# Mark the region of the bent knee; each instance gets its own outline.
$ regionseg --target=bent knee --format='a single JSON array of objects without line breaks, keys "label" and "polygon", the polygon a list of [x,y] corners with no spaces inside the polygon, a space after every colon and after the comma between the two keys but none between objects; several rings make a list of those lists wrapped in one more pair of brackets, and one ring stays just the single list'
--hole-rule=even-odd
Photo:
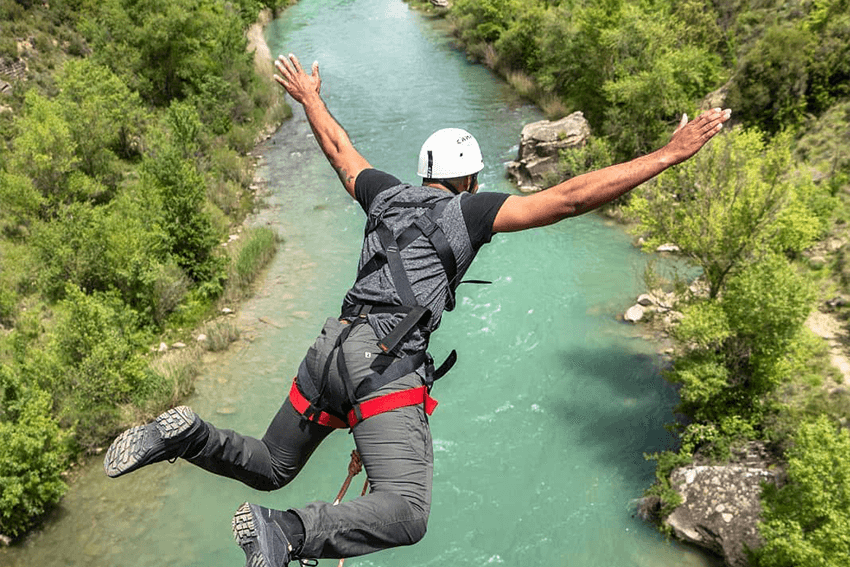
[{"label": "bent knee", "polygon": [[423,539],[426,534],[427,530],[427,517],[416,522],[418,529],[414,529],[411,534],[410,546],[417,543]]},{"label": "bent knee", "polygon": [[417,543],[423,539],[427,531],[428,517],[428,511],[414,506],[409,506],[414,512],[412,516],[408,521],[404,522],[404,538],[398,545],[412,545]]},{"label": "bent knee", "polygon": [[285,475],[279,474],[275,473],[268,475],[258,475],[253,478],[243,480],[247,485],[256,490],[267,492],[271,492],[282,488],[289,484],[294,479],[295,475]]}]

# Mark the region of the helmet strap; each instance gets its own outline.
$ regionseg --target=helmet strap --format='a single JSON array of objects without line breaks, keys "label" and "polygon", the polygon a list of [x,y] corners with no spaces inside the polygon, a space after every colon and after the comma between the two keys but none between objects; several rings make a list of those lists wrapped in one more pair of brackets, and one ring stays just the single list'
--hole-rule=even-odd
[{"label": "helmet strap", "polygon": [[445,179],[436,179],[435,182],[449,189],[452,193],[456,195],[460,194],[460,191],[449,181]]}]

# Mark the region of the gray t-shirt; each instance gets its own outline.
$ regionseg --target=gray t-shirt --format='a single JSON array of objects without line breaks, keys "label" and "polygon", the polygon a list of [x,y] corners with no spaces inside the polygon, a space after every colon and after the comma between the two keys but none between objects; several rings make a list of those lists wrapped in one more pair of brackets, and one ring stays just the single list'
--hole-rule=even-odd
[{"label": "gray t-shirt", "polygon": [[[451,287],[455,287],[472,262],[479,248],[491,240],[493,222],[499,209],[507,198],[507,194],[486,192],[473,195],[466,193],[454,195],[440,189],[404,184],[392,175],[369,168],[359,174],[355,184],[355,196],[373,224],[381,217],[396,237],[419,215],[429,209],[393,206],[393,203],[431,203],[448,200],[442,214],[437,220],[455,256],[457,267],[457,276]],[[430,333],[438,327],[444,310],[452,308],[450,290],[445,271],[435,250],[426,238],[418,238],[401,252],[402,261],[413,291],[419,304],[431,310],[431,317],[425,329],[419,328],[413,330],[399,348],[401,354],[409,355],[427,348]],[[388,266],[385,262],[380,268],[355,283],[345,296],[343,309],[356,305],[369,304],[401,305],[401,301],[396,292]],[[385,336],[403,318],[403,314],[369,314],[368,320],[378,336]],[[376,232],[372,231],[365,236],[358,270],[371,259],[375,252],[383,249]]]}]

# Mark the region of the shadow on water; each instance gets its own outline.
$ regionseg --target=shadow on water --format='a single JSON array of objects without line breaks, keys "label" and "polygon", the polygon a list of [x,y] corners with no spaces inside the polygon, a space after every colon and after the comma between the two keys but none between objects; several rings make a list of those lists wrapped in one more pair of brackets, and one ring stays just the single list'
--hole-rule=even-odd
[{"label": "shadow on water", "polygon": [[663,427],[674,420],[669,408],[675,407],[678,397],[673,387],[660,377],[660,361],[656,355],[632,351],[626,348],[608,347],[592,349],[577,348],[565,351],[561,355],[566,371],[574,376],[584,385],[577,395],[560,397],[553,401],[553,412],[564,425],[575,432],[575,442],[591,450],[601,462],[620,468],[646,468],[641,454],[672,449],[675,445],[675,437]]}]

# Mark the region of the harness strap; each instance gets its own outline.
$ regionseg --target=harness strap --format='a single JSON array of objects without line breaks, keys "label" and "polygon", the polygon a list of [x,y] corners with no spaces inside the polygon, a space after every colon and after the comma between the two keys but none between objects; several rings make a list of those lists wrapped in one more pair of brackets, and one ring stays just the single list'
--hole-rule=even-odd
[{"label": "harness strap", "polygon": [[452,285],[457,276],[457,265],[455,256],[444,233],[437,224],[430,214],[425,214],[415,220],[414,224],[431,243],[435,249],[446,273],[449,289],[452,290]]},{"label": "harness strap", "polygon": [[[432,222],[435,227],[440,228],[436,224],[436,220],[442,213],[448,203],[448,199],[434,203],[414,203],[400,202],[391,204],[395,207],[422,208],[432,209],[418,218],[426,217]],[[422,230],[415,222],[402,231],[395,239],[399,250],[403,250],[424,233]],[[378,251],[371,259],[362,266],[358,273],[357,278],[359,280],[368,276],[380,268],[387,259],[383,251]],[[456,266],[451,266],[451,271],[456,273]],[[367,233],[376,229],[367,227]],[[452,255],[452,264],[454,264],[453,253]],[[441,262],[445,261],[440,256]],[[449,269],[444,264],[444,268]]]},{"label": "harness strap", "polygon": [[391,393],[367,400],[358,404],[349,412],[347,417],[348,423],[333,415],[315,408],[300,391],[297,380],[293,380],[293,384],[289,393],[289,398],[294,409],[308,420],[322,425],[339,429],[352,428],[358,423],[375,415],[403,407],[422,404],[427,415],[431,415],[439,402],[430,396],[425,385],[418,387]]},{"label": "harness strap", "polygon": [[406,314],[410,312],[411,308],[406,306],[398,305],[370,304],[362,304],[360,305],[354,305],[344,306],[341,311],[341,318],[351,319],[359,317],[364,318],[369,314],[389,314],[402,313]]},{"label": "harness strap", "polygon": [[438,402],[430,396],[425,386],[420,386],[415,388],[394,392],[362,402],[348,413],[349,426],[353,427],[359,422],[376,415],[399,408],[422,404],[427,415],[431,415],[436,407]]},{"label": "harness strap", "polygon": [[413,355],[396,359],[387,367],[380,372],[375,372],[364,378],[355,391],[355,398],[362,398],[390,383],[414,371],[423,364],[428,362],[429,358],[425,352],[421,352]]},{"label": "harness strap", "polygon": [[418,303],[415,296],[404,268],[398,245],[391,231],[386,225],[382,223],[376,229],[386,256],[391,276],[397,292],[401,300],[402,304],[412,306]]},{"label": "harness strap", "polygon": [[416,325],[430,318],[431,314],[431,310],[419,305],[415,305],[408,313],[389,333],[378,342],[378,347],[385,353],[390,353]]},{"label": "harness strap", "polygon": [[323,425],[339,429],[343,429],[347,427],[346,423],[338,417],[321,410],[312,405],[308,399],[301,393],[296,380],[294,380],[289,394],[289,399],[294,409],[306,419]]}]

